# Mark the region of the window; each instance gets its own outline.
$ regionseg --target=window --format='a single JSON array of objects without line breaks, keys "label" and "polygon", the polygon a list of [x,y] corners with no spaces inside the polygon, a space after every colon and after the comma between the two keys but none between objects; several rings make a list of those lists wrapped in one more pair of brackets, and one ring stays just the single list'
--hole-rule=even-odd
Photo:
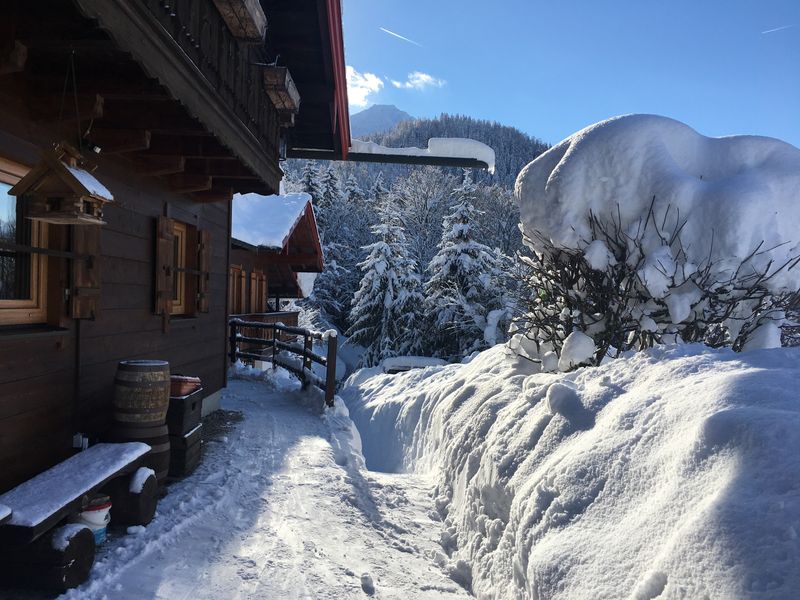
[{"label": "window", "polygon": [[166,217],[159,217],[156,223],[156,238],[157,242],[156,259],[155,298],[155,313],[164,317],[179,315],[194,316],[198,313],[209,313],[211,253],[212,247],[209,231]]},{"label": "window", "polygon": [[27,171],[26,167],[0,158],[0,325],[42,323],[46,322],[46,277],[47,263],[44,256],[25,250],[31,247],[41,247],[45,245],[46,233],[46,225],[25,218],[24,203],[7,193],[11,188]]},{"label": "window", "polygon": [[173,224],[173,290],[171,314],[176,315],[187,314],[187,271],[188,267],[187,258],[187,225],[183,223],[175,221]]}]

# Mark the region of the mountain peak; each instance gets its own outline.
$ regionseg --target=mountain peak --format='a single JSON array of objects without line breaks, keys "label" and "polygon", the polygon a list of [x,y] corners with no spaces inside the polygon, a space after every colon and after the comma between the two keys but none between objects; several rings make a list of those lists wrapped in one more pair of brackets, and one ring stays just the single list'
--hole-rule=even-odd
[{"label": "mountain peak", "polygon": [[350,121],[351,133],[352,137],[357,138],[371,134],[385,132],[391,130],[400,122],[413,119],[412,116],[393,105],[379,104],[375,104],[360,112],[350,115]]}]

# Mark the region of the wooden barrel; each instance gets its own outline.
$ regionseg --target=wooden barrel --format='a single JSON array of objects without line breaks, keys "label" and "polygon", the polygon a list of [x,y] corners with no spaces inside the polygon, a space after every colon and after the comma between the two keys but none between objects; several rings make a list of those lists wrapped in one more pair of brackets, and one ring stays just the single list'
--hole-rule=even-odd
[{"label": "wooden barrel", "polygon": [[159,485],[164,483],[168,474],[170,463],[170,440],[167,426],[146,427],[115,424],[109,435],[109,440],[113,442],[129,442],[136,441],[145,443],[152,447],[143,460],[142,466],[149,467],[155,472]]},{"label": "wooden barrel", "polygon": [[120,424],[138,427],[143,426],[157,426],[164,425],[169,404],[170,386],[169,362],[157,360],[128,360],[119,363],[116,375],[113,402],[113,420]]}]

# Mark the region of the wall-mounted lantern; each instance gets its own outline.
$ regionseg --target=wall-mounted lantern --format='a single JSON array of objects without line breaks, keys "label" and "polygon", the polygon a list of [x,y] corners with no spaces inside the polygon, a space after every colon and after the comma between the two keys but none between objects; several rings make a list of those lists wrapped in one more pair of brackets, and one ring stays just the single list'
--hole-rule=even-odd
[{"label": "wall-mounted lantern", "polygon": [[114,200],[111,192],[94,177],[78,151],[66,143],[61,143],[53,149],[42,153],[42,160],[7,193],[19,197],[26,204],[26,216],[32,220],[56,224],[85,225],[103,225],[102,215],[103,205]]}]

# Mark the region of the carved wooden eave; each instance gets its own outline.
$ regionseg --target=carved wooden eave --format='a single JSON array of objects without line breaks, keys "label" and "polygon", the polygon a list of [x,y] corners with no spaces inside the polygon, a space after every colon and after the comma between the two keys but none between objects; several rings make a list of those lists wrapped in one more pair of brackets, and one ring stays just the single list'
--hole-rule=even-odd
[{"label": "carved wooden eave", "polygon": [[[143,2],[131,2],[127,0],[75,0],[85,16],[97,20],[98,24],[109,33],[120,49],[130,53],[150,76],[154,77],[198,119],[208,131],[212,133],[226,146],[266,184],[277,191],[282,174],[276,161],[269,154],[246,124],[232,112],[230,107],[180,46],[158,21]],[[209,189],[197,180],[188,186],[195,190]]]}]

